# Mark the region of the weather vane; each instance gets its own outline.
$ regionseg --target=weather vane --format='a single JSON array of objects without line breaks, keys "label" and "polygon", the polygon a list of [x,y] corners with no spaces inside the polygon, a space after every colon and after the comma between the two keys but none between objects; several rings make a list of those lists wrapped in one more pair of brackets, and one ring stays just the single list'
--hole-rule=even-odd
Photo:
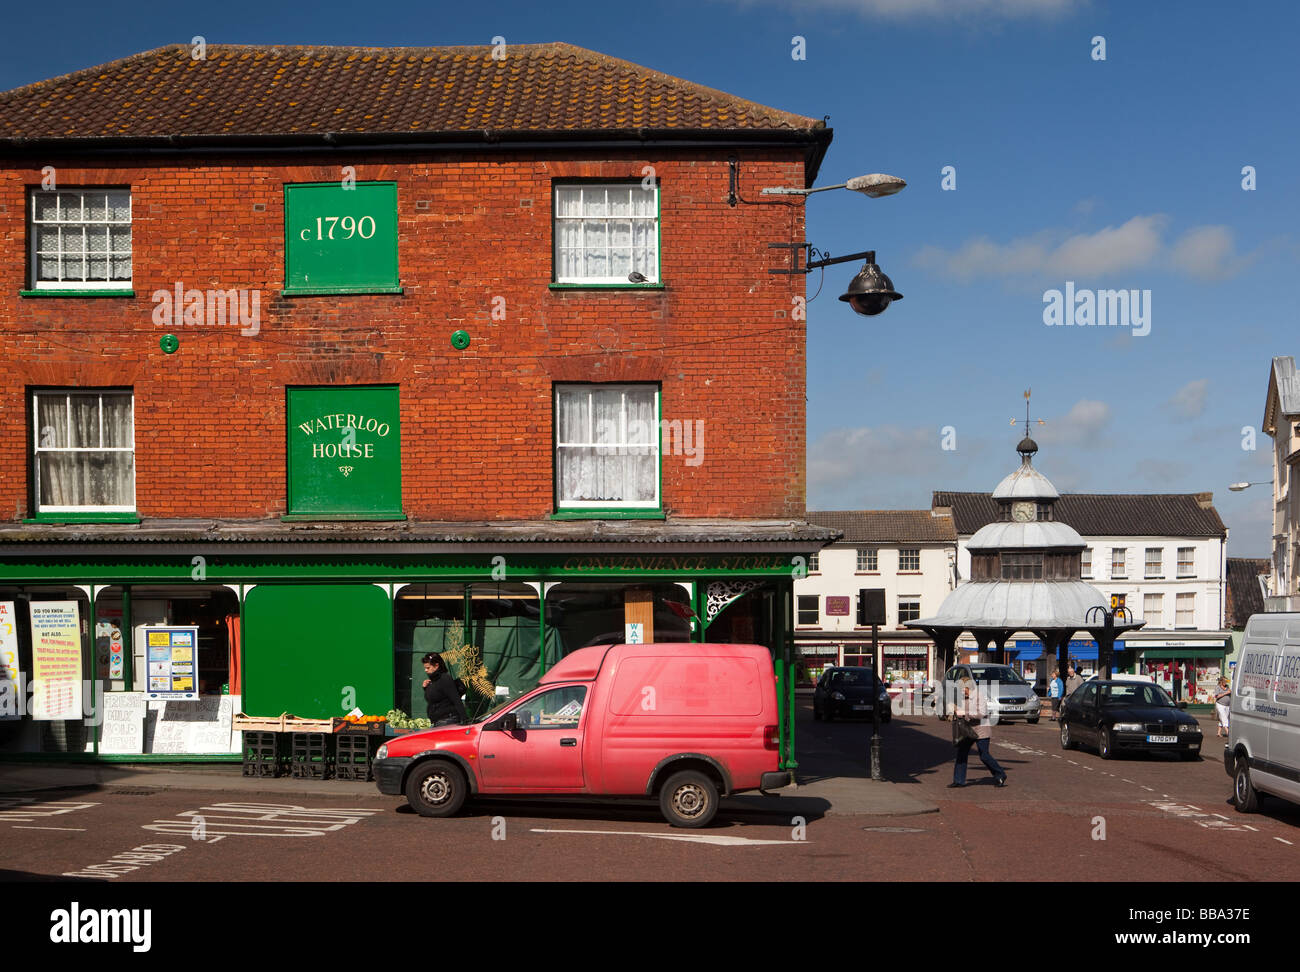
[{"label": "weather vane", "polygon": [[[1030,401],[1032,389],[1027,389],[1024,393],[1024,397],[1026,401],[1025,434],[1026,439],[1030,436],[1030,429],[1031,425],[1030,416]],[[1044,420],[1038,419],[1035,423],[1041,426],[1046,424]],[[1018,420],[1014,418],[1009,422],[1013,426],[1017,424]]]}]

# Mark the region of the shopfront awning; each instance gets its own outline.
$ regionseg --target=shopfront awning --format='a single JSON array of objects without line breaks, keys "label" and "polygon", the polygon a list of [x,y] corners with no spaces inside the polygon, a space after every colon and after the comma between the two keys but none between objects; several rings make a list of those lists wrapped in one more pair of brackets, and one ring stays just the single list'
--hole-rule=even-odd
[{"label": "shopfront awning", "polygon": [[1192,644],[1185,647],[1143,649],[1138,645],[1134,645],[1135,649],[1139,651],[1145,660],[1162,660],[1217,657],[1223,657],[1227,652],[1226,646],[1219,644],[1212,644],[1198,645]]}]

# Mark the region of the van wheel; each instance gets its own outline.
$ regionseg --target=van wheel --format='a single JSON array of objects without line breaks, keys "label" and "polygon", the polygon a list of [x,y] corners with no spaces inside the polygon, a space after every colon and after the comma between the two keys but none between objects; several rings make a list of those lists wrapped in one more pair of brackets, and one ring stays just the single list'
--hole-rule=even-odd
[{"label": "van wheel", "polygon": [[1259,796],[1250,779],[1248,763],[1244,756],[1238,756],[1235,763],[1233,802],[1237,811],[1244,813],[1253,813],[1259,810]]},{"label": "van wheel", "polygon": [[422,817],[446,817],[454,815],[463,805],[468,794],[468,786],[463,772],[454,764],[441,760],[434,760],[413,769],[405,785],[405,794],[410,805]]},{"label": "van wheel", "polygon": [[660,808],[666,820],[675,827],[688,828],[701,828],[710,823],[716,813],[719,799],[717,787],[709,777],[699,771],[682,771],[671,776],[660,791]]}]

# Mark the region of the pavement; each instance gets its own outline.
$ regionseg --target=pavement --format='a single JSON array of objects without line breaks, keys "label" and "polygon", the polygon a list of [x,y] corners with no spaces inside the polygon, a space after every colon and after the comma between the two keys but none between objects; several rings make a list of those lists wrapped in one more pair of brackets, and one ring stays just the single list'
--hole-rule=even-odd
[{"label": "pavement", "polygon": [[[157,763],[135,764],[114,763],[28,762],[0,762],[0,795],[76,789],[84,791],[103,788],[209,790],[296,798],[311,795],[398,799],[380,794],[374,782],[253,777],[244,776],[239,763]],[[721,805],[801,815],[810,818],[827,814],[904,816],[937,812],[939,806],[911,795],[893,782],[870,780],[869,751],[864,743],[861,758],[820,744],[804,724],[797,729],[798,785],[768,794],[746,793],[726,799]],[[1217,757],[1214,716],[1195,712],[1207,739],[1206,759]]]}]

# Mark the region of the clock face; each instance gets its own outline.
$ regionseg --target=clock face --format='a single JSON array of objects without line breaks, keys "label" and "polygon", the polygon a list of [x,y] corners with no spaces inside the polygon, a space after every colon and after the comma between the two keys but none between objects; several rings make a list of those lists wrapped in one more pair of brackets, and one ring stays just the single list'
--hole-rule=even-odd
[{"label": "clock face", "polygon": [[1036,504],[1031,502],[1018,502],[1013,505],[1012,513],[1014,521],[1021,522],[1033,522],[1036,518]]}]

